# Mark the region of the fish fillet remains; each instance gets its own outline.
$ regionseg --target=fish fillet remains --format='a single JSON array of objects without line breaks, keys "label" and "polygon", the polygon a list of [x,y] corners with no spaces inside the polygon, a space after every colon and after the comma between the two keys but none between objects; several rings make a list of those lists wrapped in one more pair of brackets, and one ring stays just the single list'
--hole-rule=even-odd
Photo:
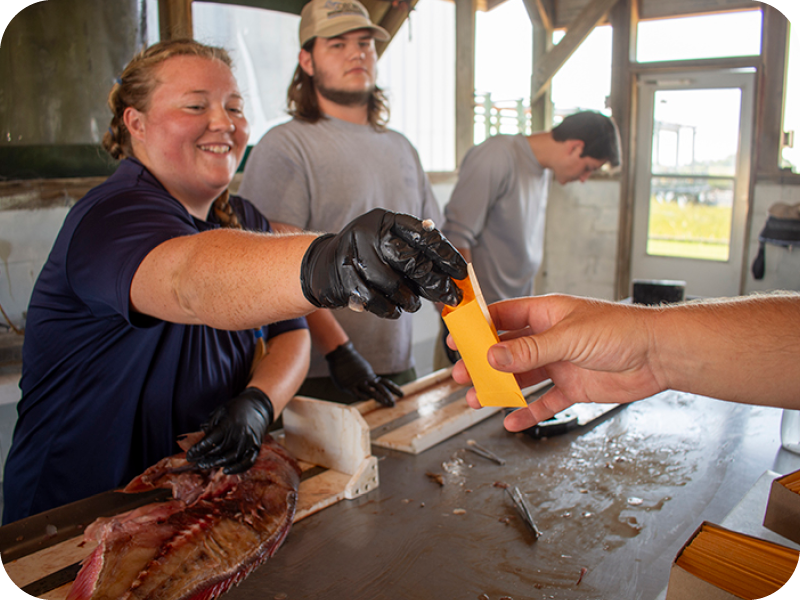
[{"label": "fish fillet remains", "polygon": [[[129,483],[124,491],[134,493],[160,488],[172,488],[173,500],[152,503],[113,517],[96,519],[85,531],[84,540],[98,542],[96,549],[84,562],[66,600],[212,600],[245,578],[254,569],[275,553],[287,535],[294,517],[300,473],[297,463],[280,444],[268,437],[262,445],[257,461],[246,473],[226,476],[221,469],[201,470],[185,459],[185,452],[162,460]],[[203,434],[192,434],[179,442],[185,451],[195,443]]]}]

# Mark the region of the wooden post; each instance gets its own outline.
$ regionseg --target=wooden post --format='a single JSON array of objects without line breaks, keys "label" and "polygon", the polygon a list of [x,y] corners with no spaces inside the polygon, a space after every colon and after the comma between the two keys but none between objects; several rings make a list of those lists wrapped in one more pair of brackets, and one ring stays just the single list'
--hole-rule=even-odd
[{"label": "wooden post", "polygon": [[456,165],[460,166],[466,152],[474,145],[474,126],[475,30],[475,0],[456,0],[456,74],[455,91]]},{"label": "wooden post", "polygon": [[787,65],[789,22],[778,10],[763,3],[762,38],[761,52],[763,75],[761,81],[763,87],[760,91],[757,112],[757,175],[776,175],[780,169],[783,127],[783,118],[785,98],[785,81]]},{"label": "wooden post", "polygon": [[[532,64],[537,66],[553,47],[552,40],[553,29],[552,20],[552,7],[546,4],[547,0],[523,0],[532,24]],[[537,76],[537,72],[535,68],[531,77],[531,132],[551,130],[553,122],[553,109],[550,94],[550,85],[548,81],[545,86],[545,92],[536,98],[536,94],[543,84]]]},{"label": "wooden post", "polygon": [[635,139],[636,87],[631,65],[635,60],[636,36],[638,17],[638,0],[620,0],[610,13],[613,34],[612,49],[612,74],[610,104],[612,115],[619,129],[621,144],[620,192],[617,255],[615,274],[615,290],[616,300],[629,296],[633,225],[633,216],[634,192],[633,179],[635,156]]},{"label": "wooden post", "polygon": [[160,37],[162,41],[181,38],[193,38],[192,10],[192,0],[159,0],[159,21]]}]

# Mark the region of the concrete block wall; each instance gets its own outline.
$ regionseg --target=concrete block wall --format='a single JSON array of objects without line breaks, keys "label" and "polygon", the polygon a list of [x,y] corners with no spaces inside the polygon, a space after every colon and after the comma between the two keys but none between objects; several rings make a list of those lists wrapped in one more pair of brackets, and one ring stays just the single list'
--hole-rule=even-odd
[{"label": "concrete block wall", "polygon": [[[5,210],[0,212],[0,304],[15,327],[24,328],[26,311],[35,282],[49,254],[56,236],[69,209],[65,207],[31,210]],[[0,325],[6,325],[5,320],[1,320]]]},{"label": "concrete block wall", "polygon": [[582,184],[577,182],[564,185],[553,183],[548,201],[544,259],[536,287],[536,294],[559,293],[613,300],[615,295],[614,289],[619,211],[619,181],[591,180]]}]

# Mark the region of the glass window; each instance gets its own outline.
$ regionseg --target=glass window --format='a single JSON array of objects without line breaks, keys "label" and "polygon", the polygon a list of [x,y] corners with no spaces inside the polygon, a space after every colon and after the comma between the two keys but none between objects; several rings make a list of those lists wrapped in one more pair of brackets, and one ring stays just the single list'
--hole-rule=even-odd
[{"label": "glass window", "polygon": [[699,16],[643,21],[638,24],[637,41],[637,61],[644,62],[665,61],[743,56],[756,56],[760,54],[762,12],[757,10]]},{"label": "glass window", "polygon": [[383,54],[378,64],[378,84],[388,95],[391,112],[389,127],[404,134],[417,149],[425,171],[453,171],[455,167],[455,78],[453,66],[455,62],[455,4],[441,0],[418,3]]},{"label": "glass window", "polygon": [[739,88],[724,89],[662,90],[655,92],[654,104],[650,199],[647,245],[647,255],[726,261],[729,257],[736,165],[738,152],[741,93]]},{"label": "glass window", "polygon": [[206,2],[192,2],[194,37],[200,42],[223,47],[228,50],[234,63],[236,79],[245,98],[245,114],[251,126],[250,144],[254,146],[268,129],[290,118],[286,113],[286,92],[296,66],[299,49],[298,31],[299,23],[298,15],[256,8]]},{"label": "glass window", "polygon": [[795,27],[791,27],[789,45],[789,52],[787,70],[783,129],[788,132],[792,132],[793,142],[791,146],[784,147],[782,151],[783,167],[788,168],[795,172],[800,172],[800,24]]},{"label": "glass window", "polygon": [[[553,78],[551,86],[551,95],[554,108],[554,124],[560,123],[563,117],[576,112],[586,110],[598,111],[610,116],[612,112],[606,106],[611,87],[612,37],[612,27],[602,26],[594,29]],[[556,31],[553,36],[553,41],[556,45],[565,35],[563,31]]]},{"label": "glass window", "polygon": [[476,101],[474,131],[474,143],[478,144],[494,134],[505,134],[530,133],[530,87],[532,68],[532,30],[529,17],[522,0],[510,0],[486,12],[480,11],[476,13],[475,79]]}]

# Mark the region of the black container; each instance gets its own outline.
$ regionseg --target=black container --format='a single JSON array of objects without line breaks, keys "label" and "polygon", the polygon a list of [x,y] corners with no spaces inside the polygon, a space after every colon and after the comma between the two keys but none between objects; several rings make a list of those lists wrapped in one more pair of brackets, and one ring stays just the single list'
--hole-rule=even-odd
[{"label": "black container", "polygon": [[684,299],[685,281],[671,280],[634,280],[632,300],[634,304],[653,305],[666,304],[680,302]]}]

